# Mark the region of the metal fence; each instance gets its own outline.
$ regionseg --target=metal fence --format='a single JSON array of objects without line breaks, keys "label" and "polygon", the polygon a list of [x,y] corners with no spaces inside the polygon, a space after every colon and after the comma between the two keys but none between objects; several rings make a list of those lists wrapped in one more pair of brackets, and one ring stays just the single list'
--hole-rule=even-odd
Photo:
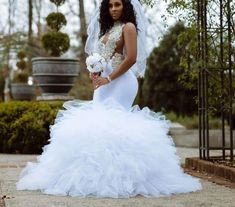
[{"label": "metal fence", "polygon": [[[228,155],[232,161],[234,159],[233,154],[234,143],[233,142],[233,121],[234,87],[233,79],[235,79],[234,60],[235,43],[234,18],[234,7],[235,3],[234,0],[197,0],[197,18],[198,40],[198,60],[199,64],[198,95],[199,129],[199,154],[201,159],[209,160],[211,159],[210,152],[212,150],[221,150],[221,159],[226,159]],[[211,139],[213,139],[210,134],[210,113],[214,110],[221,118],[221,137],[220,144],[214,147],[211,143]],[[225,124],[228,123],[229,127]]]}]

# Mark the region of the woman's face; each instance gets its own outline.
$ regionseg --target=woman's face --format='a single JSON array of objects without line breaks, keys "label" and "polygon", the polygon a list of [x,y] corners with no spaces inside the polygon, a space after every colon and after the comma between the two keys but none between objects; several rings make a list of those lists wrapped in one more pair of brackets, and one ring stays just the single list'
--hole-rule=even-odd
[{"label": "woman's face", "polygon": [[118,20],[121,16],[123,11],[123,5],[122,0],[109,0],[109,12],[114,21]]}]

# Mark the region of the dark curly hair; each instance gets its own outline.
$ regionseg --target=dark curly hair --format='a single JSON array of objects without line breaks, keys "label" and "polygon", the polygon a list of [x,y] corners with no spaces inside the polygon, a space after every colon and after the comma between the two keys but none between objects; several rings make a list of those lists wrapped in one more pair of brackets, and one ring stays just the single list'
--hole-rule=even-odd
[{"label": "dark curly hair", "polygon": [[[99,36],[101,37],[102,36],[114,25],[114,21],[111,16],[109,12],[109,0],[104,0],[101,2],[100,9],[100,16],[99,20],[100,26],[100,32]],[[121,0],[123,5],[123,10],[122,15],[119,20],[124,23],[130,22],[134,24],[137,29],[137,26],[136,15],[133,6],[130,1],[131,0]]]}]

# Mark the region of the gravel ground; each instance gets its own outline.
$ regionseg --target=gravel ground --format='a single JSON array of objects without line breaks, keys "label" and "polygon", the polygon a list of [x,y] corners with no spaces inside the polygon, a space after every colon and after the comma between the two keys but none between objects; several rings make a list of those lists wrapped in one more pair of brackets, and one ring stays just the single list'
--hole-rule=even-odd
[{"label": "gravel ground", "polygon": [[[45,195],[38,191],[16,191],[15,184],[18,178],[20,172],[27,161],[36,161],[36,155],[16,155],[0,154],[0,195],[2,196],[6,195],[5,203],[6,207],[107,207],[159,207],[211,207],[209,206],[218,207],[235,207],[235,189],[231,189],[205,180],[201,180],[203,188],[202,190],[197,192],[184,194],[174,195],[168,197],[150,198],[145,198],[141,196],[127,199],[101,199],[89,198],[69,197]],[[198,157],[198,149],[192,148],[181,148],[177,147],[177,153],[181,158],[181,162],[184,163],[185,157]],[[219,151],[214,151],[212,155],[220,155]]]}]

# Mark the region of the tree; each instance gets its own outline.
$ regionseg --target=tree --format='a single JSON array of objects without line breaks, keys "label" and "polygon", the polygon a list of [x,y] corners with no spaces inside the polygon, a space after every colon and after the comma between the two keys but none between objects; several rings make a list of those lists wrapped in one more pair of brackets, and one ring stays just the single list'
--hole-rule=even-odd
[{"label": "tree", "polygon": [[82,45],[80,53],[80,59],[83,67],[80,69],[84,69],[86,68],[85,63],[86,56],[85,55],[85,49],[84,51],[86,40],[87,40],[86,23],[85,17],[84,4],[83,0],[79,0],[79,11],[80,27],[80,31],[81,45]]},{"label": "tree", "polygon": [[2,66],[0,63],[0,102],[4,100],[4,84],[5,86],[4,76]]},{"label": "tree", "polygon": [[[199,32],[197,22],[199,21],[197,13],[198,6],[203,3],[191,0],[171,0],[168,5],[168,15],[173,16],[184,21],[190,28],[181,34],[178,39],[179,42],[183,42],[185,38],[191,38],[188,43],[187,48],[181,59],[180,63],[184,71],[180,76],[180,81],[185,87],[190,89],[199,87],[197,84],[199,80],[198,73],[203,66],[203,61],[199,55],[199,45],[206,44],[206,51],[208,78],[207,90],[208,104],[208,113],[213,116],[220,116],[222,111],[223,112],[229,111],[229,86],[230,84],[228,72],[226,68],[229,68],[229,58],[234,59],[235,49],[234,45],[235,39],[235,19],[233,18],[235,13],[235,7],[234,0],[230,1],[222,1],[216,0],[207,2],[207,16],[206,20],[207,30],[207,37],[202,44],[202,38],[198,38]],[[231,54],[229,50],[228,18],[230,18],[231,30]],[[233,102],[235,101],[235,97],[234,93],[235,89],[235,81],[232,80]],[[232,79],[234,80],[235,76],[234,70],[232,72]],[[232,61],[232,69],[234,69],[234,60]],[[188,58],[190,58],[190,64],[188,64]],[[205,34],[204,30],[201,34]],[[224,80],[222,85],[222,79]],[[221,22],[220,19],[220,14],[221,16]],[[229,2],[230,6],[228,7]]]},{"label": "tree", "polygon": [[58,57],[67,52],[70,46],[70,39],[68,34],[60,31],[62,27],[66,25],[67,21],[64,14],[60,13],[58,7],[65,3],[65,0],[50,0],[51,2],[55,4],[57,8],[57,12],[51,12],[46,18],[47,24],[50,28],[51,30],[42,36],[42,40],[43,46],[46,50],[51,56]]},{"label": "tree", "polygon": [[146,75],[144,81],[142,91],[143,97],[141,105],[147,105],[157,112],[163,109],[167,111],[172,111],[179,115],[191,115],[197,111],[197,107],[194,98],[197,94],[197,90],[193,89],[185,89],[178,81],[179,76],[183,73],[183,69],[180,65],[180,60],[185,51],[185,48],[188,42],[183,42],[182,44],[178,44],[178,36],[187,29],[183,24],[179,22],[169,29],[168,33],[164,35],[158,47],[153,50],[148,60],[147,67]]},{"label": "tree", "polygon": [[15,71],[13,82],[16,83],[26,83],[28,82],[28,78],[29,74],[27,70],[28,70],[27,65],[27,63],[25,59],[26,57],[26,55],[24,51],[19,51],[17,54],[18,61],[17,61],[16,65],[18,69],[19,70]]},{"label": "tree", "polygon": [[88,75],[88,71],[86,70],[86,66],[85,62],[86,58],[85,52],[84,50],[87,37],[86,24],[85,12],[84,7],[84,1],[82,0],[77,0],[78,6],[78,11],[74,11],[74,6],[70,1],[69,4],[70,10],[74,15],[78,17],[79,25],[80,25],[78,35],[80,41],[79,42],[79,54],[78,54],[80,62],[80,74],[77,79],[75,86],[73,88],[70,93],[74,96],[80,99],[83,99],[88,100],[92,98],[93,88],[90,80]]},{"label": "tree", "polygon": [[32,37],[32,33],[33,33],[32,29],[33,15],[33,4],[32,0],[28,0],[28,36],[29,42]]},{"label": "tree", "polygon": [[10,55],[12,48],[12,44],[14,36],[12,33],[13,33],[14,23],[13,18],[15,14],[16,5],[16,1],[12,0],[8,0],[8,34],[3,37],[1,42],[4,46],[3,55],[2,61],[5,63],[4,66],[4,71],[7,71],[3,77],[4,77],[5,88],[4,91],[4,101],[8,101],[10,99],[10,95],[9,81],[9,71]]},{"label": "tree", "polygon": [[28,60],[28,66],[27,66],[30,73],[32,69],[32,65],[31,58],[32,60],[31,46],[33,41],[32,37],[33,33],[32,27],[33,19],[33,2],[32,0],[28,0],[28,54],[27,52]]},{"label": "tree", "polygon": [[37,28],[37,38],[39,38],[40,40],[41,36],[41,14],[42,6],[42,2],[37,0],[34,0],[33,3],[33,4],[35,8],[37,18],[36,22]]}]

